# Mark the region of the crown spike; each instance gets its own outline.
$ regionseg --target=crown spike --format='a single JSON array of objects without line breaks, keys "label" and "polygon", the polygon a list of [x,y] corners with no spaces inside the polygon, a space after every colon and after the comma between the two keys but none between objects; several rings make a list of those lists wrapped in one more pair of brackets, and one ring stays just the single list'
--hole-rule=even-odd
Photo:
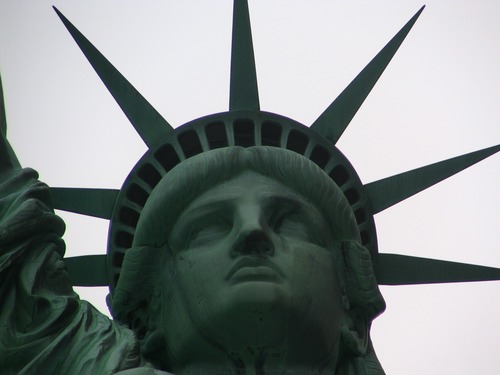
[{"label": "crown spike", "polygon": [[372,214],[378,213],[414,195],[447,178],[500,151],[500,144],[492,147],[466,154],[409,171],[364,185],[371,202]]},{"label": "crown spike", "polygon": [[357,112],[400,46],[425,7],[424,5],[391,40],[370,62],[330,105],[310,127],[325,137],[335,144],[339,139]]},{"label": "crown spike", "polygon": [[6,137],[7,135],[7,125],[3,91],[2,82],[0,76],[0,174],[7,173],[13,170],[21,169],[21,166]]},{"label": "crown spike", "polygon": [[407,285],[418,284],[441,283],[470,282],[500,280],[500,269],[489,267],[447,261],[424,258],[393,254],[380,253],[378,257],[377,278],[377,282],[382,285]]},{"label": "crown spike", "polygon": [[230,99],[229,108],[231,111],[245,109],[260,110],[257,80],[250,22],[248,4],[247,0],[234,0],[233,9],[233,20],[232,43],[231,60]]},{"label": "crown spike", "polygon": [[57,8],[53,8],[96,72],[131,123],[149,148],[167,139],[173,128],[129,82],[90,42]]},{"label": "crown spike", "polygon": [[64,261],[73,286],[83,286],[87,287],[108,286],[107,271],[107,255],[88,255],[86,256],[81,256],[64,258]]},{"label": "crown spike", "polygon": [[3,89],[1,77],[0,75],[0,130],[1,134],[5,137],[7,136],[7,127],[6,114],[4,100]]},{"label": "crown spike", "polygon": [[54,208],[61,210],[85,215],[105,219],[111,219],[116,199],[120,190],[108,189],[64,188],[50,187]]}]

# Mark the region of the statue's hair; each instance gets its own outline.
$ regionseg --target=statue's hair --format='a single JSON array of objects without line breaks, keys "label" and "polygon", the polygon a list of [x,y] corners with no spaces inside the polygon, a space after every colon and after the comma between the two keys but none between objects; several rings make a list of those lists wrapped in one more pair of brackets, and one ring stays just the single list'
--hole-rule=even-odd
[{"label": "statue's hair", "polygon": [[202,193],[247,171],[252,171],[275,180],[292,189],[320,210],[329,225],[334,241],[338,243],[354,243],[358,245],[349,247],[349,254],[342,254],[344,260],[359,257],[354,263],[364,264],[364,267],[347,268],[342,277],[350,307],[363,314],[365,320],[370,321],[384,309],[385,305],[374,278],[369,254],[367,250],[362,254],[352,248],[361,248],[359,231],[352,208],[340,189],[329,176],[315,164],[306,158],[294,152],[284,149],[261,146],[255,146],[250,148],[230,147],[213,150],[192,157],[181,163],[165,175],[153,191],[141,213],[132,246],[126,253],[118,283],[111,302],[111,310],[115,319],[136,329],[147,324],[148,315],[152,313],[150,304],[156,289],[158,273],[165,266],[168,238],[177,218],[187,206],[191,202]]}]

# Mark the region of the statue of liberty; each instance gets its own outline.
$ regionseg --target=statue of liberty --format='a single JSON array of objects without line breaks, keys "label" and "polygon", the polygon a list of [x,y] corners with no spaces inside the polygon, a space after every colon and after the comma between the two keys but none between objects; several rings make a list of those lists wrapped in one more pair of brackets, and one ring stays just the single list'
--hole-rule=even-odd
[{"label": "statue of liberty", "polygon": [[[335,145],[422,11],[416,14],[309,128],[286,117],[260,110],[247,0],[234,0],[230,100],[228,112],[204,116],[174,130],[129,83],[58,10],[58,15],[148,147],[119,190],[51,188],[39,181],[36,171],[21,167],[7,140],[5,114],[2,104],[0,158],[0,294],[1,298],[0,369],[7,374],[308,374],[373,375],[384,374],[369,337],[371,322],[386,308],[378,284],[406,284],[500,279],[500,271],[492,268],[378,253],[373,215],[499,151],[499,145],[364,185],[350,163]],[[54,208],[110,219],[108,254],[104,257],[64,258],[64,222],[54,214]],[[110,285],[108,303],[113,319],[109,319],[75,294],[71,285]]]}]

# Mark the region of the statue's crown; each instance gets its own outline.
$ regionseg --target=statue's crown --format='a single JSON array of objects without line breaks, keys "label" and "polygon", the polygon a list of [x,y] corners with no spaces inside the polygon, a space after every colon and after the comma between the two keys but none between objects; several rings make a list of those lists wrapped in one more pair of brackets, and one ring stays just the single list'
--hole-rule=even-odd
[{"label": "statue's crown", "polygon": [[[234,7],[229,111],[199,118],[174,129],[80,32],[56,9],[57,13],[104,83],[148,147],[147,151],[131,171],[120,190],[52,188],[56,208],[111,220],[107,256],[68,258],[67,263],[76,285],[109,285],[112,293],[116,286],[125,254],[132,244],[136,228],[142,209],[156,185],[174,166],[195,155],[217,148],[232,146],[246,147],[263,145],[287,149],[300,154],[317,164],[339,186],[354,211],[363,246],[370,250],[379,284],[406,284],[500,279],[500,272],[494,269],[399,255],[379,254],[374,219],[374,215],[444,179],[499,151],[500,146],[491,147],[363,185],[353,166],[335,145],[422,12],[423,6],[309,127],[286,117],[260,110],[259,97],[247,0],[235,0]],[[82,262],[86,262],[97,271],[92,275],[80,271]]]}]

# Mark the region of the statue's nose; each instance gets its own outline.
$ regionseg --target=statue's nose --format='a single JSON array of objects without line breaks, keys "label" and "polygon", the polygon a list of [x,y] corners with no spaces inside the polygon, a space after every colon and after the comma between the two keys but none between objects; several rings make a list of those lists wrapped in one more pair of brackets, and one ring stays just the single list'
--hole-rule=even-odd
[{"label": "statue's nose", "polygon": [[272,255],[274,252],[274,247],[270,239],[264,230],[257,230],[259,229],[253,231],[246,236],[242,245],[242,253],[247,254],[255,253],[259,254],[263,254]]},{"label": "statue's nose", "polygon": [[269,235],[265,230],[265,228],[258,227],[251,230],[244,231],[240,233],[236,241],[232,250],[232,256],[250,255],[271,256],[274,256],[275,249],[274,245]]},{"label": "statue's nose", "polygon": [[231,256],[251,255],[270,256],[274,255],[275,249],[271,236],[272,234],[265,218],[266,217],[260,204],[251,199],[249,203],[245,201],[238,208],[235,220],[235,224],[238,229],[238,233],[231,250]]}]

